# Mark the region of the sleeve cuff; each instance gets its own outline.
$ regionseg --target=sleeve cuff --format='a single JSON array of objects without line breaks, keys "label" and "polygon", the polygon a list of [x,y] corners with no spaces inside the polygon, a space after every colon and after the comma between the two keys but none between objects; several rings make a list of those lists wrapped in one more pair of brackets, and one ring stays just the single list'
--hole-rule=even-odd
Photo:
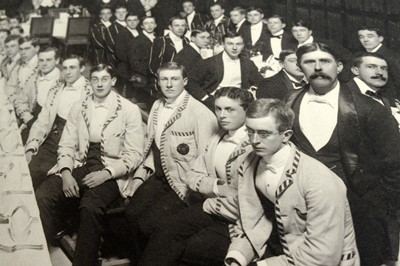
[{"label": "sleeve cuff", "polygon": [[109,166],[108,166],[103,169],[107,171],[111,174],[111,178],[115,178],[115,169],[113,167]]},{"label": "sleeve cuff", "polygon": [[235,250],[230,250],[232,251],[229,251],[225,259],[225,260],[229,259],[233,259],[237,261],[241,266],[243,266],[247,265],[246,259],[239,251]]},{"label": "sleeve cuff", "polygon": [[218,181],[218,178],[217,181],[216,179],[213,185],[213,189],[212,190],[215,195],[219,195],[218,183],[217,185]]}]

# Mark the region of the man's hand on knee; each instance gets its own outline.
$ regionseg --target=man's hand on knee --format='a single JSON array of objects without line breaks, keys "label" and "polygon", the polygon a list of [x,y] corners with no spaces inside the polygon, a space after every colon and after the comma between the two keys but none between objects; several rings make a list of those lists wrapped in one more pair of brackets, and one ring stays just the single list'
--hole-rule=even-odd
[{"label": "man's hand on knee", "polygon": [[111,174],[106,170],[100,170],[102,171],[98,171],[92,172],[85,176],[85,177],[82,181],[82,183],[90,188],[93,188],[99,185],[100,185],[111,178]]},{"label": "man's hand on knee", "polygon": [[61,176],[62,174],[63,187],[63,191],[65,196],[68,197],[80,197],[79,192],[79,187],[76,181],[72,175],[69,169],[65,169],[67,170],[62,171]]}]

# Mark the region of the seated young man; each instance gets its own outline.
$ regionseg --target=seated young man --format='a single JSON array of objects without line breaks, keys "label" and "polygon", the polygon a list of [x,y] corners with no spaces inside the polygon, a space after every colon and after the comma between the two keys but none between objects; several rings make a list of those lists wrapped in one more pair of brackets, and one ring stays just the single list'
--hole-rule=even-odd
[{"label": "seated young man", "polygon": [[[225,260],[226,265],[234,266],[239,265],[244,266],[256,260],[258,265],[360,265],[351,214],[346,195],[346,188],[342,180],[320,162],[299,151],[297,147],[289,141],[292,134],[292,127],[294,119],[294,113],[290,108],[279,100],[271,99],[260,99],[249,105],[246,114],[246,125],[249,138],[254,150],[245,160],[238,170],[238,206],[240,217],[233,228],[231,236],[232,242]],[[278,232],[283,254],[265,258],[266,244],[275,225]]]},{"label": "seated young man", "polygon": [[233,207],[236,205],[231,202],[237,194],[237,180],[231,177],[231,173],[235,172],[242,161],[244,156],[252,150],[244,127],[246,107],[255,99],[249,91],[233,87],[223,87],[215,93],[215,111],[220,127],[220,131],[212,137],[205,151],[196,159],[191,169],[186,175],[186,182],[191,189],[202,194],[208,198],[203,202],[195,204],[168,218],[151,237],[141,261],[139,265],[155,266],[188,264],[209,266],[214,265],[223,265],[225,255],[230,244],[229,229],[228,225],[238,219],[238,214]]},{"label": "seated young man", "polygon": [[186,172],[190,170],[191,165],[208,144],[211,136],[218,131],[217,121],[213,113],[205,106],[191,96],[185,89],[187,79],[183,67],[175,62],[170,62],[162,65],[158,71],[158,82],[164,96],[155,102],[149,115],[145,145],[144,162],[135,173],[135,177],[130,185],[130,191],[133,196],[129,204],[125,209],[133,239],[132,244],[134,260],[138,261],[148,238],[157,228],[162,220],[180,211],[189,205],[202,200],[201,195],[191,191],[185,182]]},{"label": "seated young man", "polygon": [[68,117],[58,150],[58,162],[57,166],[60,174],[51,176],[37,189],[36,195],[45,234],[47,240],[50,244],[62,221],[60,216],[66,214],[66,206],[79,208],[80,218],[80,223],[73,265],[95,265],[100,245],[103,228],[105,209],[114,201],[125,194],[124,189],[127,183],[127,175],[139,166],[143,158],[143,150],[144,136],[142,126],[142,120],[139,108],[134,104],[120,96],[112,90],[116,80],[116,75],[110,66],[101,64],[92,68],[90,73],[93,92],[89,97],[74,104]]}]

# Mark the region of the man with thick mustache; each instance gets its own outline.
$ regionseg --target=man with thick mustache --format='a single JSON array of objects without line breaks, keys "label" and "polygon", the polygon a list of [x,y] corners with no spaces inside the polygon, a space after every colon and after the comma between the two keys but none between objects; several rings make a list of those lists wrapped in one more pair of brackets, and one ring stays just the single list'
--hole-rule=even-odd
[{"label": "man with thick mustache", "polygon": [[399,233],[389,231],[395,211],[399,204],[400,180],[400,135],[395,121],[387,112],[383,106],[372,99],[364,96],[358,91],[350,89],[347,85],[339,83],[337,76],[343,68],[342,64],[335,51],[325,44],[319,43],[311,43],[300,47],[296,52],[298,63],[310,83],[303,90],[293,93],[288,102],[293,109],[296,115],[293,128],[294,133],[292,140],[302,151],[320,161],[342,178],[348,188],[347,194],[352,212],[357,243],[361,260],[361,265],[380,265],[388,261],[397,260],[396,246],[391,246],[390,235],[398,237]]}]

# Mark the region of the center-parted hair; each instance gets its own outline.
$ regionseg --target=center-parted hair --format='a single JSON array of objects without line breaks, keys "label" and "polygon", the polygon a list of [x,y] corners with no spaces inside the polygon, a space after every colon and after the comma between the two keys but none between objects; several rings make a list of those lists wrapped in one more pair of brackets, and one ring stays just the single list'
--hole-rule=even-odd
[{"label": "center-parted hair", "polygon": [[312,43],[306,44],[298,48],[296,52],[297,60],[297,61],[300,66],[301,59],[304,54],[316,51],[322,51],[331,54],[334,58],[336,62],[342,61],[341,60],[339,56],[331,47],[326,44],[317,42]]},{"label": "center-parted hair", "polygon": [[90,78],[94,72],[99,72],[104,70],[105,71],[110,74],[111,78],[117,77],[116,73],[111,66],[104,64],[99,64],[95,66],[93,66],[90,70]]},{"label": "center-parted hair", "polygon": [[159,68],[157,72],[158,77],[160,73],[160,72],[164,70],[180,70],[183,78],[186,78],[187,76],[186,70],[184,66],[176,62],[165,62],[167,63],[163,63]]},{"label": "center-parted hair", "polygon": [[228,31],[227,33],[223,35],[223,42],[225,42],[225,39],[229,38],[233,38],[240,37],[243,39],[243,37],[241,36],[242,35],[234,31]]},{"label": "center-parted hair", "polygon": [[254,100],[252,93],[247,90],[235,87],[222,87],[216,91],[214,95],[215,99],[217,99],[221,97],[226,97],[233,100],[240,101],[240,107],[241,105],[245,111],[248,107]]},{"label": "center-parted hair", "polygon": [[278,128],[279,132],[283,132],[283,131],[291,129],[293,125],[294,117],[294,113],[290,107],[281,101],[277,99],[269,99],[262,98],[264,99],[259,99],[251,103],[247,109],[246,114],[246,118],[261,118],[266,117],[270,115],[275,118],[277,125],[278,123]]}]

